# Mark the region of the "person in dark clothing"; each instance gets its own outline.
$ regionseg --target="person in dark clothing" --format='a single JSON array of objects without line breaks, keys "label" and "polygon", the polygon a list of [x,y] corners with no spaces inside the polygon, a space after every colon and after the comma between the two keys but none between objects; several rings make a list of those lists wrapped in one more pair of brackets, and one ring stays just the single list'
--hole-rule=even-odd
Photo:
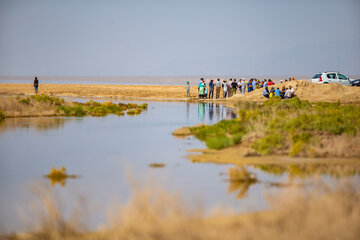
[{"label": "person in dark clothing", "polygon": [[214,87],[214,80],[211,80],[209,84],[209,99],[213,99]]},{"label": "person in dark clothing", "polygon": [[34,82],[35,95],[36,94],[38,94],[38,90],[39,82],[37,77],[35,77]]},{"label": "person in dark clothing", "polygon": [[286,92],[285,86],[283,86],[281,91],[280,94],[281,98],[284,99],[285,95],[285,90]]},{"label": "person in dark clothing", "polygon": [[265,98],[269,98],[269,92],[268,87],[265,87],[263,91],[263,95]]},{"label": "person in dark clothing", "polygon": [[232,95],[235,95],[236,93],[237,88],[237,84],[236,79],[234,79],[231,85],[232,85]]}]

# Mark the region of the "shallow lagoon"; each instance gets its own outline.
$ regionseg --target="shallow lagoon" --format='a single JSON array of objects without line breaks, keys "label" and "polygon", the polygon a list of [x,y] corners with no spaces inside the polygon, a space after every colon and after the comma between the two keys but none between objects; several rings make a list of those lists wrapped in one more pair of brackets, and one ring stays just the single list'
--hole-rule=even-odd
[{"label": "shallow lagoon", "polygon": [[[270,182],[285,182],[288,178],[287,173],[276,175],[263,172],[258,169],[250,168],[261,182],[248,186],[230,184],[227,180],[226,172],[230,165],[221,165],[198,163],[192,163],[185,158],[188,149],[206,148],[203,143],[192,137],[178,139],[171,135],[173,131],[183,126],[192,126],[200,123],[211,124],[234,117],[233,111],[223,106],[210,103],[199,103],[149,102],[148,110],[139,115],[131,116],[84,117],[80,118],[69,117],[33,118],[22,118],[6,119],[0,126],[0,231],[7,232],[17,230],[23,230],[26,226],[18,211],[27,208],[31,203],[31,185],[36,184],[50,185],[50,181],[43,177],[53,166],[58,167],[65,166],[70,174],[79,174],[80,178],[67,180],[65,186],[55,185],[56,191],[64,197],[65,205],[72,202],[75,196],[83,195],[91,206],[90,223],[93,229],[106,222],[106,211],[118,203],[127,201],[131,193],[130,184],[134,179],[141,184],[155,184],[173,192],[178,192],[187,203],[202,204],[206,212],[215,207],[232,208],[239,212],[266,209],[265,198],[268,193],[281,191],[284,189],[271,186]],[[148,167],[152,163],[163,163],[166,167],[158,168]],[[239,193],[248,187],[248,192],[241,198],[237,197]],[[337,181],[326,174],[323,178],[328,181]]]}]

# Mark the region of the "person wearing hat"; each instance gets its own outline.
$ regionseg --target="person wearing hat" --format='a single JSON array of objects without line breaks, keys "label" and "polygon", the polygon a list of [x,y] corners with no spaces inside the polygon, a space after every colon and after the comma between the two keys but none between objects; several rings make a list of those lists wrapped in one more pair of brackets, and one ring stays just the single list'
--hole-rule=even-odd
[{"label": "person wearing hat", "polygon": [[188,99],[190,96],[190,87],[189,82],[188,80],[186,86],[187,95]]}]

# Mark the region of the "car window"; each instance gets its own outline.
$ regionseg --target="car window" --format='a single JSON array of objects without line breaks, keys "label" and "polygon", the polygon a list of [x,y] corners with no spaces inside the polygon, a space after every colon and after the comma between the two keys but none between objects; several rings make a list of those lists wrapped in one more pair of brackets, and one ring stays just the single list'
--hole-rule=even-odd
[{"label": "car window", "polygon": [[315,79],[320,77],[321,75],[322,74],[317,74],[315,75],[311,78]]},{"label": "car window", "polygon": [[336,79],[337,78],[335,73],[329,73],[331,74],[327,74],[327,78],[330,79]]},{"label": "car window", "polygon": [[348,79],[345,75],[341,74],[338,74],[338,78],[343,80],[347,80]]}]

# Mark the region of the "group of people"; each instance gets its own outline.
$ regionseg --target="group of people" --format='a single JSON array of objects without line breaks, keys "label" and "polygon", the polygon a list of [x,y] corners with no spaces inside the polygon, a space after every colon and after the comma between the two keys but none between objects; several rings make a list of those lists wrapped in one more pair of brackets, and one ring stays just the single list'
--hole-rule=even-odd
[{"label": "group of people", "polygon": [[[212,80],[207,84],[203,78],[201,78],[198,85],[198,99],[213,99],[215,91],[215,98],[218,99],[220,98],[221,88],[222,92],[223,98],[230,97],[238,92],[238,93],[245,94],[246,90],[248,93],[257,89],[264,88],[263,96],[268,98],[274,96],[279,96],[283,98],[289,98],[294,95],[294,89],[290,86],[292,92],[286,96],[286,90],[291,90],[284,87],[281,91],[278,87],[275,91],[273,86],[269,92],[268,87],[275,84],[271,79],[265,79],[261,81],[258,79],[253,78],[246,82],[245,78],[240,79],[238,80],[230,78],[229,81],[217,79],[217,81]],[[186,89],[187,93],[187,97],[190,97],[190,84],[187,80]],[[290,80],[284,79],[285,82],[294,80],[294,77],[288,79]],[[279,82],[282,83],[283,79]]]},{"label": "group of people", "polygon": [[287,87],[283,86],[281,91],[279,88],[277,88],[271,87],[270,92],[268,88],[269,87],[265,87],[263,91],[263,95],[265,98],[280,97],[283,99],[286,99],[291,98],[295,96],[295,91],[293,87],[291,86]]}]

